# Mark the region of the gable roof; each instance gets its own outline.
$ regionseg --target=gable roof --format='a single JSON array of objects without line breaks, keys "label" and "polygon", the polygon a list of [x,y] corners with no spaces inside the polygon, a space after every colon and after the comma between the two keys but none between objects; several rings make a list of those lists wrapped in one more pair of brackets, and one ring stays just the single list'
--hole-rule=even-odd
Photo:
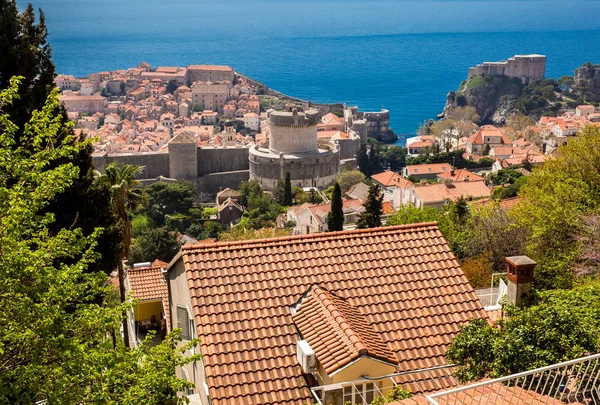
[{"label": "gable roof", "polygon": [[511,142],[505,134],[499,129],[491,125],[484,125],[474,134],[468,138],[468,142],[472,144],[484,144],[484,137],[501,137],[501,144],[511,144]]},{"label": "gable roof", "polygon": [[167,327],[170,323],[168,289],[167,283],[163,275],[162,269],[167,268],[168,264],[157,259],[149,267],[137,268],[131,268],[127,270],[127,276],[129,288],[133,293],[134,297],[142,301],[155,300],[162,300],[166,319]]},{"label": "gable roof", "polygon": [[369,190],[369,186],[363,182],[359,182],[350,188],[346,194],[347,197],[351,199],[357,199],[363,202],[367,199]]},{"label": "gable roof", "polygon": [[413,175],[434,174],[442,173],[447,172],[451,172],[451,166],[447,163],[435,163],[433,164],[407,165],[406,169],[409,176]]},{"label": "gable roof", "polygon": [[331,374],[362,356],[369,356],[395,365],[398,360],[396,356],[369,323],[356,307],[322,287],[317,285],[310,288],[305,297],[301,299],[293,316],[294,321],[304,339],[308,342],[327,373]]},{"label": "gable roof", "polygon": [[412,370],[445,364],[445,350],[462,325],[472,318],[486,318],[486,313],[435,222],[390,227],[246,241],[210,243],[184,246],[180,254],[170,265],[182,261],[185,271],[202,351],[208,387],[213,404],[247,403],[258,404],[295,404],[312,403],[312,397],[296,357],[296,344],[299,339],[290,309],[313,284],[319,284],[356,308],[399,359],[399,370]]},{"label": "gable roof", "polygon": [[455,182],[470,181],[481,181],[485,180],[485,178],[466,169],[457,169],[459,170],[454,170],[448,173],[449,172],[440,173],[437,177],[444,180],[447,179],[451,179]]},{"label": "gable roof", "polygon": [[490,191],[483,181],[471,181],[467,182],[456,182],[449,185],[442,183],[437,183],[414,187],[414,189],[420,200],[424,203],[437,203],[444,202],[448,200],[455,201],[462,197],[466,198],[470,197],[475,198],[490,197]]},{"label": "gable roof", "polygon": [[404,178],[399,174],[395,172],[389,171],[385,171],[371,176],[371,179],[375,181],[385,187],[390,187],[394,186],[402,188],[406,188],[410,187],[414,184],[408,180]]}]

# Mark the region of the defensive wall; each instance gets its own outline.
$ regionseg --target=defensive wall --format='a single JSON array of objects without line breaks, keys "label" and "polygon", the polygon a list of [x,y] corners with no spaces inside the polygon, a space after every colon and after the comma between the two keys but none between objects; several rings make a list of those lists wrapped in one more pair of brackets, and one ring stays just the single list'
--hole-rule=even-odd
[{"label": "defensive wall", "polygon": [[106,165],[116,161],[122,164],[138,165],[144,167],[138,178],[143,183],[151,183],[162,179],[190,181],[195,184],[198,192],[203,192],[214,194],[221,188],[229,187],[235,189],[239,188],[240,183],[249,179],[249,147],[198,147],[192,142],[172,142],[169,146],[169,150],[165,152],[155,152],[123,154],[93,153],[93,160],[94,166],[98,171],[103,172]]},{"label": "defensive wall", "polygon": [[545,75],[546,61],[546,56],[542,55],[533,54],[531,55],[517,55],[505,61],[495,62],[485,62],[469,68],[468,80],[475,76],[503,76],[520,79],[525,84],[531,81],[544,79]]}]

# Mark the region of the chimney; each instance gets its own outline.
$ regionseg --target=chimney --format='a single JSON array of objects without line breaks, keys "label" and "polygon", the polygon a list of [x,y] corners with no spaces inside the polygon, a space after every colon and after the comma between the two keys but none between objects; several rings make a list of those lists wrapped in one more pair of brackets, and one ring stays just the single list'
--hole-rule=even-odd
[{"label": "chimney", "polygon": [[465,176],[464,177],[464,182],[468,182],[469,180],[469,176],[467,175]]},{"label": "chimney", "polygon": [[534,275],[534,269],[537,263],[528,257],[526,256],[515,256],[511,257],[506,257],[505,260],[507,264],[507,277],[508,281],[507,290],[507,303],[518,307],[522,307],[528,300],[532,287]]}]

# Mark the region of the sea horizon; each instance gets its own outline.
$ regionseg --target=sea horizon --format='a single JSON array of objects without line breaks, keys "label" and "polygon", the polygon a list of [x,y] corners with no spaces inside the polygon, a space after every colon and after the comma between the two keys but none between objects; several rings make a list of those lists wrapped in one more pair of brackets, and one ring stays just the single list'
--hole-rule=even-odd
[{"label": "sea horizon", "polygon": [[585,62],[600,63],[600,25],[593,16],[600,13],[600,2],[576,0],[565,7],[565,3],[556,0],[426,1],[385,0],[370,2],[332,0],[324,2],[311,1],[300,3],[288,1],[260,0],[253,3],[233,1],[216,2],[180,0],[165,4],[157,0],[121,2],[113,0],[100,2],[65,0],[39,0],[32,4],[44,10],[50,34],[49,39],[58,73],[85,76],[93,72],[133,67],[145,60],[153,66],[183,66],[200,63],[229,65],[238,71],[288,95],[321,103],[344,103],[358,106],[361,111],[390,110],[392,128],[400,135],[413,135],[420,124],[435,117],[442,111],[448,91],[456,90],[467,75],[468,67],[486,61],[504,60],[516,54],[538,53],[548,56],[546,78],[570,75]]}]

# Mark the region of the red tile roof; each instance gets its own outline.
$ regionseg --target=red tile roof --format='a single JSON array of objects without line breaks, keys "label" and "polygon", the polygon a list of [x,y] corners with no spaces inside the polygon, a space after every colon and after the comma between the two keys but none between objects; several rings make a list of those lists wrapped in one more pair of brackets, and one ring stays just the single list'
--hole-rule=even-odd
[{"label": "red tile roof", "polygon": [[315,284],[300,302],[293,319],[301,334],[315,352],[325,371],[329,374],[345,366],[362,356],[369,356],[393,364],[397,363],[398,359],[381,337],[367,321],[363,314],[346,300]]},{"label": "red tile roof", "polygon": [[474,134],[469,137],[468,142],[472,144],[484,144],[484,137],[501,137],[501,144],[512,144],[509,138],[499,129],[491,125],[484,125]]},{"label": "red tile roof", "polygon": [[312,403],[312,398],[296,356],[296,346],[299,336],[290,309],[312,285],[319,284],[353,306],[397,356],[399,370],[411,370],[445,364],[446,348],[461,326],[470,319],[487,317],[480,302],[435,223],[426,223],[373,229],[336,232],[258,240],[191,245],[182,247],[181,259],[185,267],[195,320],[204,358],[205,371],[212,401],[214,405],[237,403],[260,404],[297,404]]},{"label": "red tile roof", "polygon": [[[575,405],[581,404],[580,402],[568,401],[565,397],[565,402],[550,396],[545,395],[532,390],[527,390],[517,386],[508,387],[499,383],[495,383],[489,385],[452,394],[442,397],[435,398],[440,405],[463,404],[484,404],[505,405],[528,404],[561,405],[568,403]],[[428,405],[429,403],[425,396],[420,395],[407,399],[388,403],[387,405]]]},{"label": "red tile roof", "polygon": [[165,316],[168,326],[170,322],[169,308],[168,289],[167,283],[162,273],[162,269],[166,269],[168,264],[159,260],[155,260],[150,267],[138,268],[131,268],[127,270],[127,277],[129,285],[129,289],[133,292],[133,296],[141,301],[154,300],[162,300],[165,312]]},{"label": "red tile roof", "polygon": [[430,175],[442,173],[447,172],[451,172],[451,166],[447,163],[435,163],[433,164],[407,165],[406,169],[409,176],[414,175],[423,175],[425,174]]},{"label": "red tile roof", "polygon": [[385,187],[390,187],[394,186],[402,188],[408,188],[413,186],[413,183],[408,180],[404,178],[399,174],[395,172],[389,171],[385,171],[374,175],[370,178]]},{"label": "red tile roof", "polygon": [[466,169],[457,169],[459,170],[454,170],[449,173],[448,172],[440,173],[437,177],[443,180],[447,179],[451,179],[455,182],[470,181],[481,181],[485,180],[485,178],[470,171]]}]

